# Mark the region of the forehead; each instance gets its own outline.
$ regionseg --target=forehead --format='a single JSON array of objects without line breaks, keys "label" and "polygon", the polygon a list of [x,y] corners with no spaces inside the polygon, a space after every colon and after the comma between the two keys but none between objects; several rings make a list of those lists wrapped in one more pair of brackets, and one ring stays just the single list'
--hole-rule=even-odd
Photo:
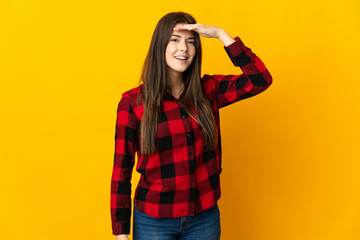
[{"label": "forehead", "polygon": [[[187,30],[174,30],[173,29],[172,34],[179,35],[182,37],[194,37],[194,35],[193,31]],[[180,23],[177,24],[174,27],[182,26],[186,24]]]}]

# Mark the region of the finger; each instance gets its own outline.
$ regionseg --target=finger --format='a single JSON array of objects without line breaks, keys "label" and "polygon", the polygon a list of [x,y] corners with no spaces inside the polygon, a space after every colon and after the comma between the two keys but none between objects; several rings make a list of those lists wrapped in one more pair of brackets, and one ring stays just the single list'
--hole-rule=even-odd
[{"label": "finger", "polygon": [[174,30],[179,31],[196,31],[197,33],[198,29],[195,28],[197,27],[192,27],[184,28],[186,27],[182,28],[173,28]]},{"label": "finger", "polygon": [[195,28],[195,24],[183,24],[185,25],[181,25],[173,28],[175,30],[191,30]]}]

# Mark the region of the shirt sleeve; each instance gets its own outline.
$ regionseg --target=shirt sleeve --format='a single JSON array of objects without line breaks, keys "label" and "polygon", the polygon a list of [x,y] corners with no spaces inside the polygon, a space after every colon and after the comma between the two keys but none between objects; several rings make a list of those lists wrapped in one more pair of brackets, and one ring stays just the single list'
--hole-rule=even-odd
[{"label": "shirt sleeve", "polygon": [[205,94],[211,98],[216,104],[218,109],[229,105],[243,99],[249,98],[262,92],[268,88],[272,83],[272,77],[261,59],[254,54],[251,49],[245,46],[238,36],[235,37],[235,42],[224,48],[234,65],[240,67],[243,73],[239,75],[211,75],[205,74],[202,78],[203,85],[205,90]]},{"label": "shirt sleeve", "polygon": [[111,215],[113,235],[126,234],[130,234],[131,208],[131,180],[137,146],[138,122],[132,106],[130,96],[125,91],[118,105],[117,114],[115,140],[115,149],[113,171],[111,181]]}]

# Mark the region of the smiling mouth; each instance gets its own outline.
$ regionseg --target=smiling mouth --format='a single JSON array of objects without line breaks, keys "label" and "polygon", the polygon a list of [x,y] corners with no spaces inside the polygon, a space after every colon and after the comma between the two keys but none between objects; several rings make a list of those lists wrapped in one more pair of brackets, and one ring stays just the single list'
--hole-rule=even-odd
[{"label": "smiling mouth", "polygon": [[181,62],[186,62],[188,58],[183,59],[181,58],[174,57],[175,59]]}]

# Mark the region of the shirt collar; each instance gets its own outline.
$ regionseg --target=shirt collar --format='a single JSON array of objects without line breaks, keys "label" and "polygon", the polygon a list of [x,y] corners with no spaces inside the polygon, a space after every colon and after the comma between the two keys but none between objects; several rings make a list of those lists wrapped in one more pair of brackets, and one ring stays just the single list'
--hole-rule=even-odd
[{"label": "shirt collar", "polygon": [[173,101],[182,100],[185,94],[185,92],[183,91],[179,98],[180,99],[177,99],[171,94],[167,92],[165,94],[163,99],[166,100]]}]

